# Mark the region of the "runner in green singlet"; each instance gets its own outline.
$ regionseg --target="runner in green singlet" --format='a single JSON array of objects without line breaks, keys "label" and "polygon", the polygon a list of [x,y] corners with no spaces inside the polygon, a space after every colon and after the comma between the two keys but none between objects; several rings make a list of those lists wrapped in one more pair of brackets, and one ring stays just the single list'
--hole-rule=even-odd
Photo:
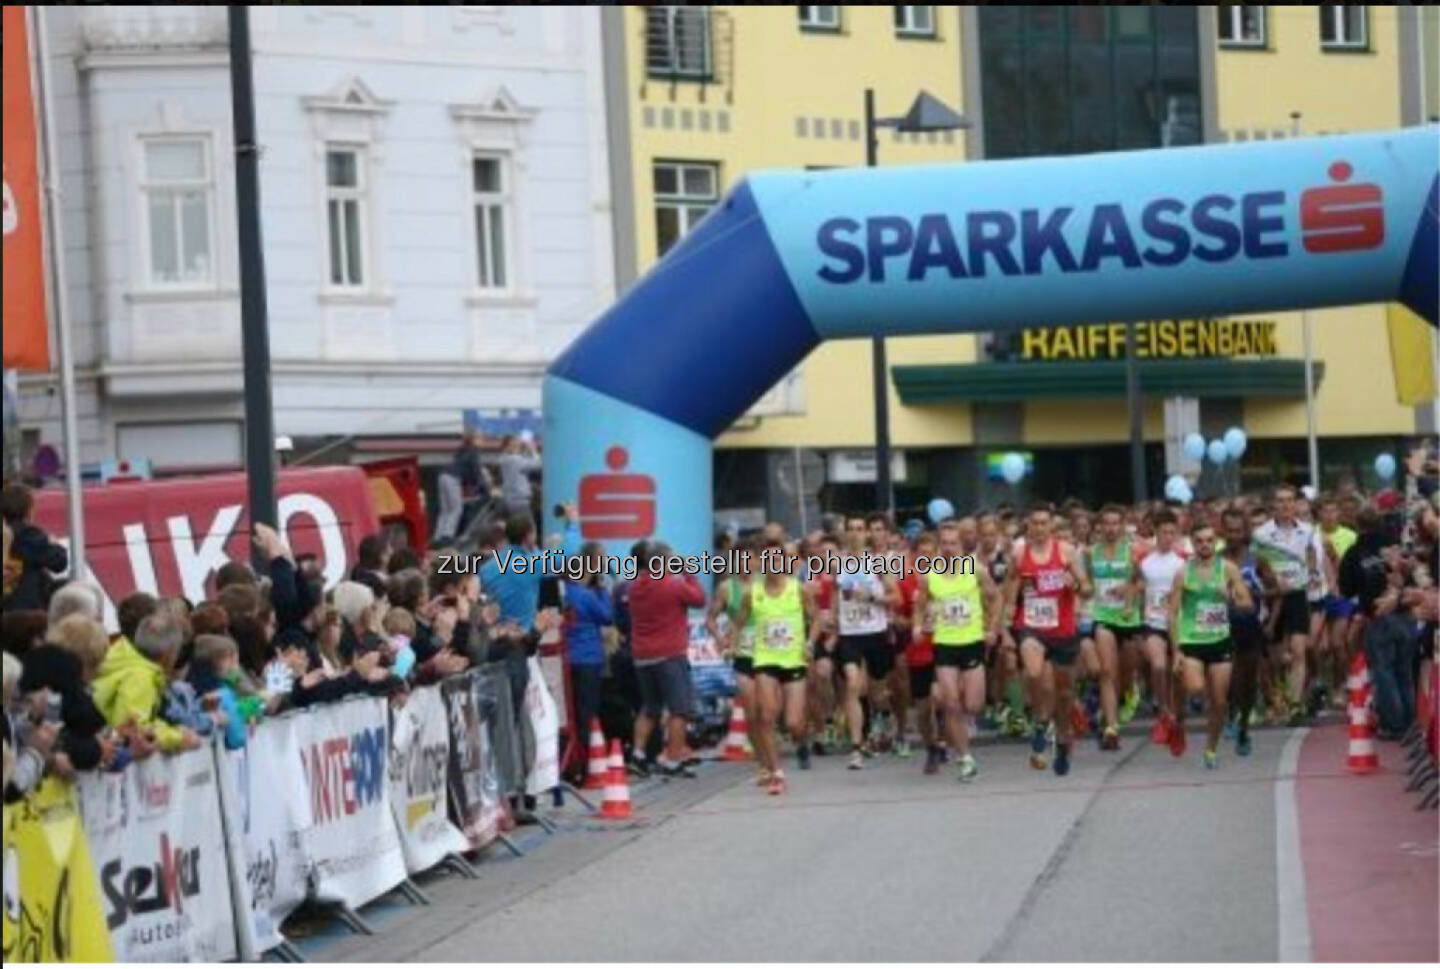
[{"label": "runner in green singlet", "polygon": [[[713,640],[731,660],[736,680],[736,702],[740,703],[746,717],[746,732],[753,749],[755,743],[755,732],[759,714],[756,705],[756,690],[753,669],[754,631],[753,622],[741,625],[738,620],[745,592],[751,581],[758,553],[754,542],[746,539],[735,546],[739,567],[735,573],[724,578],[716,587],[706,617],[706,628]],[[762,765],[757,783],[767,785],[770,778]]]},{"label": "runner in green singlet", "polygon": [[[1096,647],[1101,666],[1100,695],[1104,728],[1101,739],[1102,750],[1118,750],[1120,745],[1119,685],[1133,688],[1133,676],[1143,633],[1140,610],[1130,591],[1130,583],[1138,558],[1135,548],[1125,534],[1124,509],[1111,503],[1101,510],[1099,520],[1099,540],[1090,549],[1088,563],[1095,592],[1092,602]],[[1130,680],[1123,679],[1120,671],[1129,671]]]}]

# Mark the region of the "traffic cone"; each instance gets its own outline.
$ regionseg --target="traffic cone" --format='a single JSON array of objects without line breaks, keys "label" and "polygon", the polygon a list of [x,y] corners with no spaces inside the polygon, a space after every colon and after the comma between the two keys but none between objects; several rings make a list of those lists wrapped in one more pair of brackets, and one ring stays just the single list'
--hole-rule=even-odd
[{"label": "traffic cone", "polygon": [[722,751],[722,759],[726,761],[743,761],[751,758],[752,750],[748,739],[745,715],[743,705],[737,699],[731,703],[732,714],[728,733],[725,739]]},{"label": "traffic cone", "polygon": [[587,775],[584,786],[585,790],[602,790],[606,787],[609,763],[605,747],[605,741],[600,723],[597,717],[592,719],[589,741],[589,749]]},{"label": "traffic cone", "polygon": [[631,817],[632,810],[625,765],[619,739],[613,739],[611,743],[607,775],[601,809],[598,816],[603,819],[614,820],[625,820]]},{"label": "traffic cone", "polygon": [[1374,730],[1369,720],[1368,712],[1365,707],[1352,702],[1350,709],[1348,763],[1348,769],[1353,773],[1362,774],[1377,770],[1380,766],[1376,747]]},{"label": "traffic cone", "polygon": [[1361,706],[1366,712],[1366,718],[1372,730],[1378,726],[1378,712],[1374,709],[1373,698],[1373,686],[1368,667],[1368,663],[1364,650],[1359,650],[1353,658],[1347,683],[1350,691],[1351,704]]}]

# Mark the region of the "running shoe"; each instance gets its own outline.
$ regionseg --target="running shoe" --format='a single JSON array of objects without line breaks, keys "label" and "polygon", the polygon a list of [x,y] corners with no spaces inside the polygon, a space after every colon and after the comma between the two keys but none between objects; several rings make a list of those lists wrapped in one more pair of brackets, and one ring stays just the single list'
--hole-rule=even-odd
[{"label": "running shoe", "polygon": [[978,764],[973,755],[967,753],[959,758],[957,769],[957,775],[960,782],[968,782],[974,779],[978,774]]},{"label": "running shoe", "polygon": [[1069,773],[1070,765],[1070,751],[1071,745],[1067,743],[1060,743],[1056,745],[1056,751],[1053,766],[1054,773],[1058,776],[1065,776]]},{"label": "running shoe", "polygon": [[1202,761],[1205,768],[1209,770],[1213,770],[1218,768],[1218,755],[1216,750],[1206,748],[1202,754]]},{"label": "running shoe", "polygon": [[1077,702],[1072,707],[1070,717],[1072,733],[1077,736],[1083,736],[1090,732],[1090,725],[1089,718],[1084,708]]},{"label": "running shoe", "polygon": [[1037,724],[1032,728],[1031,741],[1032,752],[1029,759],[1030,765],[1033,769],[1042,770],[1047,766],[1045,752],[1048,746],[1047,732],[1044,724]]},{"label": "running shoe", "polygon": [[1119,732],[1114,726],[1106,727],[1101,737],[1100,746],[1102,750],[1111,751],[1115,751],[1120,749],[1120,737]]},{"label": "running shoe", "polygon": [[896,744],[893,751],[895,755],[903,759],[909,759],[913,754],[913,750],[910,743],[907,739],[901,738]]},{"label": "running shoe", "polygon": [[1004,731],[1013,738],[1021,738],[1030,732],[1031,724],[1023,712],[1012,709],[1008,715]]},{"label": "running shoe", "polygon": [[1237,737],[1238,729],[1237,718],[1232,716],[1226,720],[1223,733],[1225,740],[1233,740]]},{"label": "running shoe", "polygon": [[928,750],[925,764],[922,772],[927,775],[933,775],[938,773],[941,764],[943,760],[943,751],[939,747],[931,746]]},{"label": "running shoe", "polygon": [[770,783],[772,775],[767,768],[762,766],[758,768],[755,785],[759,787],[766,787]]},{"label": "running shoe", "polygon": [[1139,691],[1132,687],[1126,693],[1118,714],[1119,723],[1123,726],[1127,724],[1135,717],[1140,701]]},{"label": "running shoe", "polygon": [[1248,731],[1239,734],[1236,740],[1235,750],[1238,757],[1248,757],[1252,751],[1252,743]]},{"label": "running shoe", "polygon": [[1185,730],[1182,723],[1172,721],[1168,742],[1169,749],[1173,757],[1182,757],[1187,747]]},{"label": "running shoe", "polygon": [[1167,714],[1163,714],[1153,725],[1150,736],[1152,744],[1163,746],[1168,742],[1171,731],[1171,717]]},{"label": "running shoe", "polygon": [[816,740],[811,745],[811,752],[817,756],[828,756],[831,752],[829,744],[820,740]]},{"label": "running shoe", "polygon": [[1254,728],[1262,725],[1264,720],[1264,715],[1260,709],[1252,709],[1249,714],[1247,727]]},{"label": "running shoe", "polygon": [[786,790],[786,781],[783,771],[776,771],[767,784],[767,794],[772,796],[784,794]]},{"label": "running shoe", "polygon": [[645,760],[633,759],[626,763],[628,773],[638,778],[644,779],[650,777],[652,773],[652,765]]},{"label": "running shoe", "polygon": [[854,771],[862,770],[864,767],[864,755],[860,749],[855,749],[852,753],[847,764],[847,769]]},{"label": "running shoe", "polygon": [[679,777],[693,779],[699,776],[683,762],[672,762],[661,759],[656,761],[656,771],[664,777],[671,778]]},{"label": "running shoe", "polygon": [[809,743],[802,743],[798,745],[797,752],[798,763],[801,770],[807,770],[811,769],[811,751]]}]

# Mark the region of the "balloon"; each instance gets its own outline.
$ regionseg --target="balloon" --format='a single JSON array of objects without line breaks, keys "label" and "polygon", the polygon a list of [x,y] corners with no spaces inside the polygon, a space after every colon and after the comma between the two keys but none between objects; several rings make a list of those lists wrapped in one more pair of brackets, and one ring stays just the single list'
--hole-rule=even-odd
[{"label": "balloon", "polygon": [[1182,444],[1182,451],[1185,457],[1194,462],[1199,462],[1204,458],[1206,451],[1206,441],[1199,433],[1191,432],[1184,437]]},{"label": "balloon", "polygon": [[1006,482],[1013,485],[1023,479],[1026,469],[1026,463],[1024,457],[1020,454],[1013,451],[1004,455],[1001,461],[1001,473]]},{"label": "balloon", "polygon": [[1305,500],[1313,502],[1316,499],[1317,493],[1316,489],[1312,486],[1307,484],[1301,487],[1300,491]]},{"label": "balloon", "polygon": [[938,497],[932,499],[927,506],[927,514],[931,522],[937,525],[943,521],[954,517],[955,511],[951,502],[946,499]]},{"label": "balloon", "polygon": [[1232,427],[1226,431],[1223,437],[1223,441],[1230,458],[1238,460],[1245,453],[1248,443],[1248,439],[1244,431],[1237,427]]},{"label": "balloon", "polygon": [[1393,455],[1386,453],[1382,453],[1376,457],[1374,464],[1376,473],[1382,480],[1390,480],[1395,476],[1397,468],[1396,460]]},{"label": "balloon", "polygon": [[1226,445],[1223,440],[1215,439],[1208,443],[1206,453],[1210,461],[1215,464],[1224,464],[1229,458],[1229,453]]},{"label": "balloon", "polygon": [[1169,477],[1165,483],[1164,492],[1168,500],[1184,503],[1188,503],[1192,496],[1190,486],[1183,476],[1176,474]]}]

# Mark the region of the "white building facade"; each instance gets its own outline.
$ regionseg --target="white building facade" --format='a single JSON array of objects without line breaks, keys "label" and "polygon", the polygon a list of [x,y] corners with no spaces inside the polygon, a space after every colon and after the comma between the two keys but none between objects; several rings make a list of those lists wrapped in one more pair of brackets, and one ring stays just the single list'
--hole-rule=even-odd
[{"label": "white building facade", "polygon": [[[464,409],[538,409],[540,379],[548,362],[614,298],[615,275],[598,9],[587,7],[436,7],[251,7],[262,216],[276,433],[294,438],[299,450],[366,437],[455,439]],[[76,357],[83,460],[147,459],[157,468],[238,466],[243,460],[240,306],[226,11],[221,7],[53,7],[45,10],[60,157],[70,326]],[[20,421],[27,444],[60,444],[60,408],[54,375],[22,375]]]}]

